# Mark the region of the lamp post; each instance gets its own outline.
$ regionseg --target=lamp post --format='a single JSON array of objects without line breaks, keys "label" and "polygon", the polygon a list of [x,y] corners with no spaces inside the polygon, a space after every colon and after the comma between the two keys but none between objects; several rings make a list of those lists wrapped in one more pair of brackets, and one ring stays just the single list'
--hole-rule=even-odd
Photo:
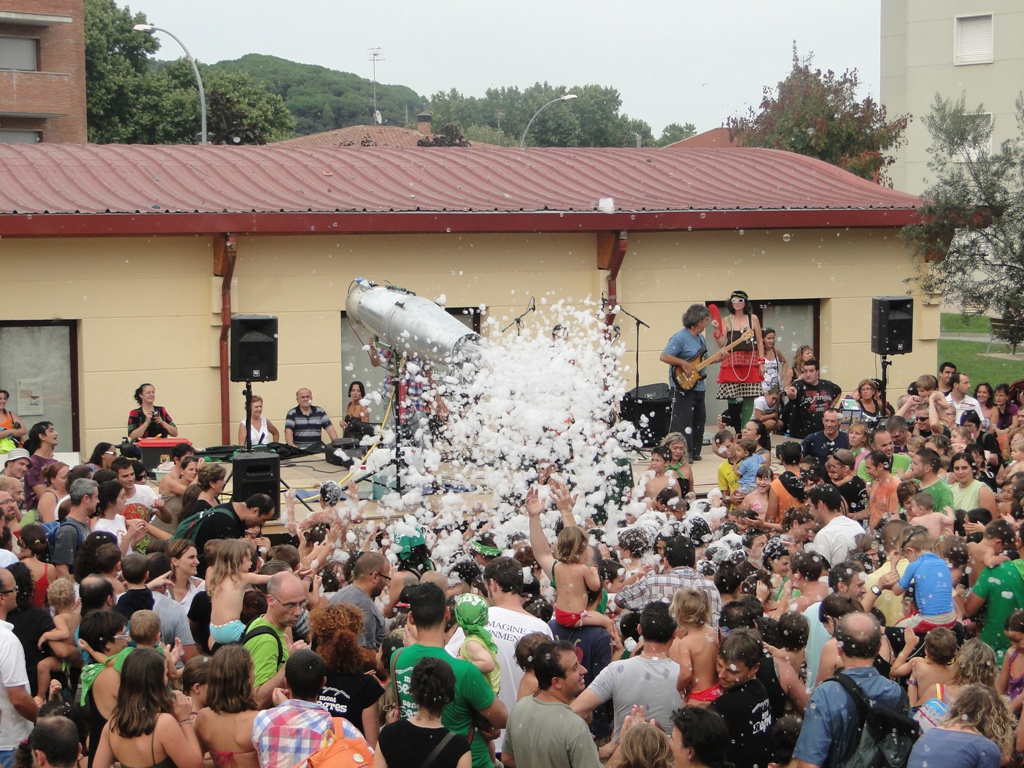
[{"label": "lamp post", "polygon": [[207,113],[204,86],[196,62],[186,47],[179,38],[167,30],[150,24],[135,24],[133,30],[151,35],[157,32],[161,32],[171,37],[183,50],[193,70],[198,87],[201,112],[201,144],[208,144],[207,125]]},{"label": "lamp post", "polygon": [[550,101],[543,105],[536,111],[527,124],[522,135],[520,143],[520,148],[525,150],[525,143],[528,131],[533,122],[540,113],[549,106],[558,102],[573,100],[579,97],[575,94],[567,94]]}]

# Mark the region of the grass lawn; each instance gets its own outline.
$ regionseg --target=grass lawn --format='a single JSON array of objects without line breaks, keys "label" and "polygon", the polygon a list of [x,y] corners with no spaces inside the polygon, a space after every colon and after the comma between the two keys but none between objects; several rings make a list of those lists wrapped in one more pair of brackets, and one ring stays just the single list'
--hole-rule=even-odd
[{"label": "grass lawn", "polygon": [[940,326],[942,332],[956,334],[961,333],[971,333],[988,334],[990,331],[989,318],[985,316],[970,316],[966,318],[957,313],[941,313]]},{"label": "grass lawn", "polygon": [[[938,339],[938,361],[949,360],[954,361],[960,370],[968,374],[973,387],[980,382],[987,381],[993,386],[1002,383],[1010,384],[1019,379],[1024,378],[1024,367],[1019,360],[1008,360],[987,356],[985,352],[988,342],[980,342],[944,339]],[[992,345],[992,353],[1007,353],[1011,350],[1005,345],[998,342]],[[945,330],[945,320],[947,316],[943,314],[943,330]]]}]

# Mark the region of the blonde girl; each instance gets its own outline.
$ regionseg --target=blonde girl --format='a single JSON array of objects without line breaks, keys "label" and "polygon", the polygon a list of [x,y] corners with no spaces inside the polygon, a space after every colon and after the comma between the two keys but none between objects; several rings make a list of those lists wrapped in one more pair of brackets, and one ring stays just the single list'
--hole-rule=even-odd
[{"label": "blonde girl", "polygon": [[218,544],[216,561],[207,574],[207,588],[211,601],[210,648],[215,644],[237,643],[244,633],[245,626],[240,619],[245,591],[248,586],[268,583],[270,576],[249,573],[255,551],[250,542],[243,540],[223,540]]}]

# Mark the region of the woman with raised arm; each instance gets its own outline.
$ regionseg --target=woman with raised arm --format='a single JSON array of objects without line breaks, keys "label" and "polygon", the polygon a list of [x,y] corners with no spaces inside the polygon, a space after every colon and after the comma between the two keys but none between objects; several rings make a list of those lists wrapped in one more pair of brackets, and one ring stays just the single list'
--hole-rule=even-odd
[{"label": "woman with raised arm", "polygon": [[[736,344],[722,362],[719,370],[717,399],[729,401],[725,418],[727,424],[738,430],[752,418],[754,401],[762,392],[765,370],[765,356],[760,321],[753,313],[746,292],[737,289],[730,294],[728,315],[719,322],[712,321],[714,338],[719,348]],[[747,340],[739,341],[745,332],[752,332]]]}]

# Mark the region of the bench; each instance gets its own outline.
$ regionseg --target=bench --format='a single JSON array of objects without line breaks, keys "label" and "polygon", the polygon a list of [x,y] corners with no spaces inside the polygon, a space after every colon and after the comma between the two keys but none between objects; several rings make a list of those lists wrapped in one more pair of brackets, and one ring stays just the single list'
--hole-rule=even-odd
[{"label": "bench", "polygon": [[1016,349],[1024,340],[1024,319],[1010,319],[1005,318],[990,318],[990,338],[986,353],[987,354],[995,340],[1005,341],[1011,348],[1012,354],[1016,355]]}]

